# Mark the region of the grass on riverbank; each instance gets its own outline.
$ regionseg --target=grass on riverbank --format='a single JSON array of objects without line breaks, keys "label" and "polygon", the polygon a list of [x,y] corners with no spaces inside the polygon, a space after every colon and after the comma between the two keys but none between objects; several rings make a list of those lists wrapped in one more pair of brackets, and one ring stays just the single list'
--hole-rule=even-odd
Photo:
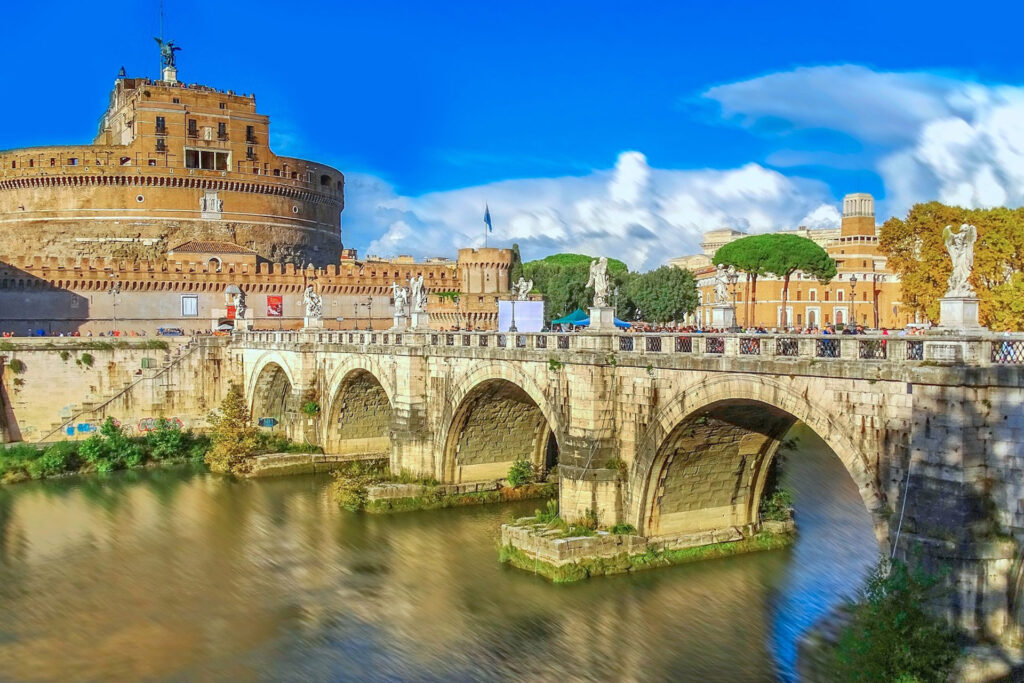
[{"label": "grass on riverbank", "polygon": [[209,446],[209,437],[179,428],[176,423],[161,419],[154,430],[143,436],[130,437],[109,417],[98,432],[82,442],[61,441],[42,447],[31,444],[16,444],[0,451],[0,482],[5,484],[34,479],[41,479],[77,473],[104,472],[141,467],[151,463],[168,463],[201,462]]},{"label": "grass on riverbank", "polygon": [[558,566],[533,557],[511,545],[502,546],[499,551],[499,560],[514,567],[540,575],[555,583],[570,583],[597,576],[619,574],[735,555],[745,553],[780,549],[792,544],[792,534],[777,534],[762,532],[754,536],[737,541],[688,548],[659,550],[652,548],[643,553],[631,555],[623,553],[610,557],[583,558],[575,562]]},{"label": "grass on riverbank", "polygon": [[[211,446],[210,435],[180,428],[177,423],[160,419],[153,430],[142,436],[129,436],[109,417],[98,432],[83,441],[61,441],[45,446],[23,443],[0,449],[0,485],[74,474],[132,469],[158,464],[202,463]],[[254,439],[255,454],[283,452],[310,452],[310,446],[292,442],[282,435],[270,432],[258,432]]]}]

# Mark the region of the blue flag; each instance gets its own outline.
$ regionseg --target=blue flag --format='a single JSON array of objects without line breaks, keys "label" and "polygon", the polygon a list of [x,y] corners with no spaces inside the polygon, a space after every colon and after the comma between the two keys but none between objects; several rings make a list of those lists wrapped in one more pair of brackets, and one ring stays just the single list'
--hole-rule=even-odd
[{"label": "blue flag", "polygon": [[489,211],[489,208],[485,202],[485,207],[484,222],[487,227],[488,232],[493,232],[493,228],[491,218]]}]

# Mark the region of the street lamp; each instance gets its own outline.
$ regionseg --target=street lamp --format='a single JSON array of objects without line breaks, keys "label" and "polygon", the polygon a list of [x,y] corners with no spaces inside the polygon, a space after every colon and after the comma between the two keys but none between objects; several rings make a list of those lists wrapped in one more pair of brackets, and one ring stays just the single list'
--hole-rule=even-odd
[{"label": "street lamp", "polygon": [[872,279],[873,284],[872,289],[873,317],[873,326],[875,330],[879,330],[878,294],[879,294],[877,287],[885,281],[885,275],[873,274]]},{"label": "street lamp", "polygon": [[850,308],[852,321],[848,321],[848,325],[851,322],[856,325],[855,305],[856,301],[855,291],[858,280],[857,276],[855,274],[851,274],[850,279],[850,295],[851,303]]},{"label": "street lamp", "polygon": [[367,331],[372,333],[372,302],[373,300],[372,295],[368,295],[366,299],[366,303],[364,304],[367,308],[367,313],[368,323]]},{"label": "street lamp", "polygon": [[736,317],[736,287],[739,275],[738,271],[732,266],[730,266],[726,274],[726,278],[731,288],[732,293],[733,315],[733,329],[735,332],[738,328],[738,321]]},{"label": "street lamp", "polygon": [[509,330],[510,333],[514,333],[518,332],[515,319],[515,309],[516,299],[514,296],[511,301],[511,320]]}]

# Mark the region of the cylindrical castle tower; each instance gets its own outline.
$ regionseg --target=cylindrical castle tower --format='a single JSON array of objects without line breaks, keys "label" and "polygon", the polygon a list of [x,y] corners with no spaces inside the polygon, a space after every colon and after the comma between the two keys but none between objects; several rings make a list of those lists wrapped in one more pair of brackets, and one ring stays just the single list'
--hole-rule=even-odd
[{"label": "cylindrical castle tower", "polygon": [[76,256],[118,256],[130,258],[159,258],[181,242],[204,240],[237,243],[272,261],[321,266],[338,262],[341,254],[340,215],[344,205],[344,175],[336,169],[309,161],[277,156],[269,148],[269,118],[256,112],[255,97],[172,81],[123,78],[118,79],[92,145],[39,147],[0,152],[0,253],[11,255]]}]

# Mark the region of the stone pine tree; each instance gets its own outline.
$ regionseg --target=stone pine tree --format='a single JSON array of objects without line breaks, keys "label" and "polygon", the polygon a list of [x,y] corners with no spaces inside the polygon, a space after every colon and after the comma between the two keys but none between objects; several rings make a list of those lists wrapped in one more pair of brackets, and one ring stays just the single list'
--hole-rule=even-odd
[{"label": "stone pine tree", "polygon": [[240,388],[237,384],[232,383],[217,413],[212,414],[209,419],[213,425],[211,436],[212,445],[204,459],[212,471],[223,473],[239,472],[244,470],[246,460],[258,451],[259,432],[252,424],[250,415]]},{"label": "stone pine tree", "polygon": [[688,313],[692,313],[696,308],[698,299],[694,277],[688,270],[667,266],[663,266],[652,271],[633,277],[626,288],[628,298],[636,309],[640,311],[645,320],[661,323],[683,320]]},{"label": "stone pine tree", "polygon": [[733,266],[736,270],[745,273],[750,283],[750,312],[746,317],[748,321],[753,320],[753,315],[756,310],[756,295],[758,278],[769,274],[768,264],[772,257],[773,242],[771,234],[763,234],[744,237],[724,245],[715,252],[712,260],[715,265]]},{"label": "stone pine tree", "polygon": [[789,282],[794,272],[800,271],[813,277],[823,284],[827,284],[836,274],[836,263],[819,244],[807,238],[795,235],[767,234],[768,241],[771,246],[769,259],[765,265],[766,270],[774,275],[783,279],[781,327],[786,328],[789,324],[787,312]]}]

